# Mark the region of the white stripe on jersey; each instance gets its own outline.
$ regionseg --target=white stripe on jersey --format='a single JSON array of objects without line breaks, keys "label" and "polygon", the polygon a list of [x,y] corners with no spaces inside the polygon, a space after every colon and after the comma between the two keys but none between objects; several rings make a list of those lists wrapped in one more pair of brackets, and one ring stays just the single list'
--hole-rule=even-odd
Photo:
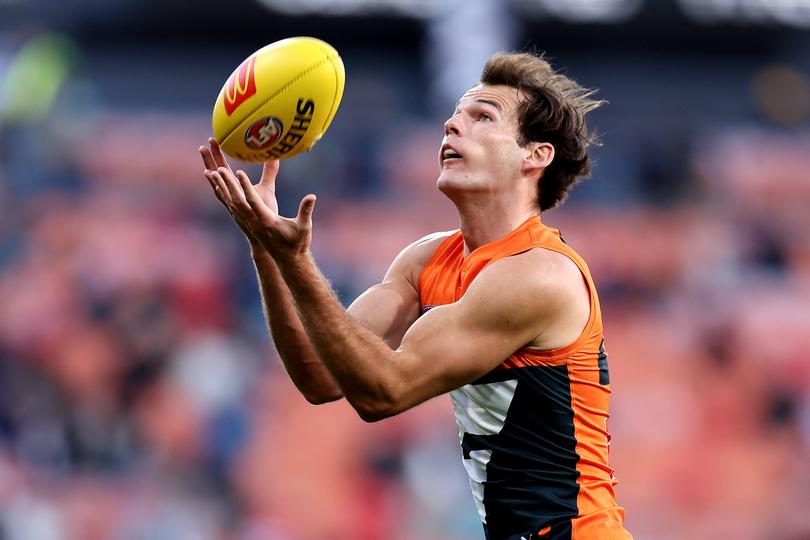
[{"label": "white stripe on jersey", "polygon": [[505,423],[508,410],[514,395],[518,380],[516,379],[506,381],[474,385],[466,385],[451,392],[450,396],[454,407],[456,419],[459,429],[463,432],[479,435],[493,435],[499,433]]},{"label": "white stripe on jersey", "polygon": [[[466,432],[475,435],[494,435],[499,433],[505,424],[508,411],[514,395],[518,381],[515,379],[487,384],[466,385],[450,393],[461,440]],[[464,459],[463,463],[468,474],[474,500],[482,522],[486,524],[486,512],[483,501],[484,484],[488,478],[486,468],[492,454],[492,450],[471,450],[469,459]]]},{"label": "white stripe on jersey", "polygon": [[469,481],[475,505],[480,517],[482,523],[486,523],[486,511],[483,499],[483,484],[486,480],[486,466],[491,458],[492,450],[475,450],[470,452],[470,459],[463,459],[463,464],[469,476]]}]

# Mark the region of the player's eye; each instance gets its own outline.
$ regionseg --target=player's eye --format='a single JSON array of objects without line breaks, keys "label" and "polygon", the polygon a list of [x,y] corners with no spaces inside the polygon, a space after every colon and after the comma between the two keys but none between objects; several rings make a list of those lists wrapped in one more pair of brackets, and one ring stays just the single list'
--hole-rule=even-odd
[{"label": "player's eye", "polygon": [[489,114],[485,113],[480,113],[478,116],[478,120],[480,121],[484,121],[488,122],[492,121],[492,117]]}]

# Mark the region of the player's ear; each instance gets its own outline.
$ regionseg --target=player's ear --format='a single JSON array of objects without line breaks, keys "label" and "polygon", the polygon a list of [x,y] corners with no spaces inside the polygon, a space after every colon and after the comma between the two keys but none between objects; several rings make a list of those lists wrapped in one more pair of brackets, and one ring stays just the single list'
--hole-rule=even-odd
[{"label": "player's ear", "polygon": [[525,174],[532,176],[537,172],[546,168],[552,163],[555,155],[555,148],[551,143],[545,142],[531,142],[524,147],[525,155],[522,168]]}]

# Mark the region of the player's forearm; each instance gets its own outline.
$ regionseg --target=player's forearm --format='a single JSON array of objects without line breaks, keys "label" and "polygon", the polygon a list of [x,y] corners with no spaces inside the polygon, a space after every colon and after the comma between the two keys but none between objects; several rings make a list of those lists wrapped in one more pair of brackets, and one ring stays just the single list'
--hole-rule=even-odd
[{"label": "player's forearm", "polygon": [[396,353],[377,336],[369,330],[350,319],[325,278],[317,268],[310,255],[306,254],[279,261],[279,269],[295,301],[295,305],[312,344],[346,398],[364,420],[377,420],[390,414],[397,400],[394,394],[396,375],[389,367],[395,362]]},{"label": "player's forearm", "polygon": [[307,335],[286,285],[273,258],[259,245],[251,245],[251,251],[257,275],[266,320],[275,345],[284,366],[292,381],[307,400],[313,403],[322,403],[339,399],[342,394],[329,371],[320,360]]}]

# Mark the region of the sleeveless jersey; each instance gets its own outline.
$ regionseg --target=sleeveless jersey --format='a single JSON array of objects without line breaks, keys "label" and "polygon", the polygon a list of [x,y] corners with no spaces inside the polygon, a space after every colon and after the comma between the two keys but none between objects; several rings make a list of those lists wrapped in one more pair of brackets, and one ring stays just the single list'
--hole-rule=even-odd
[{"label": "sleeveless jersey", "polygon": [[542,224],[539,216],[533,216],[507,236],[482,246],[465,257],[463,237],[458,231],[442,241],[426,264],[419,279],[421,312],[459,300],[477,275],[493,262],[537,247],[564,254],[576,264],[585,279],[590,295],[590,314],[585,328],[577,340],[564,348],[543,351],[525,347],[515,352],[494,370],[475,381],[450,393],[459,430],[464,464],[487,540],[570,539],[632,539],[623,526],[624,510],[616,504],[612,471],[608,464],[608,406],[611,393],[599,302],[589,271],[583,259],[564,243],[558,231]]}]

